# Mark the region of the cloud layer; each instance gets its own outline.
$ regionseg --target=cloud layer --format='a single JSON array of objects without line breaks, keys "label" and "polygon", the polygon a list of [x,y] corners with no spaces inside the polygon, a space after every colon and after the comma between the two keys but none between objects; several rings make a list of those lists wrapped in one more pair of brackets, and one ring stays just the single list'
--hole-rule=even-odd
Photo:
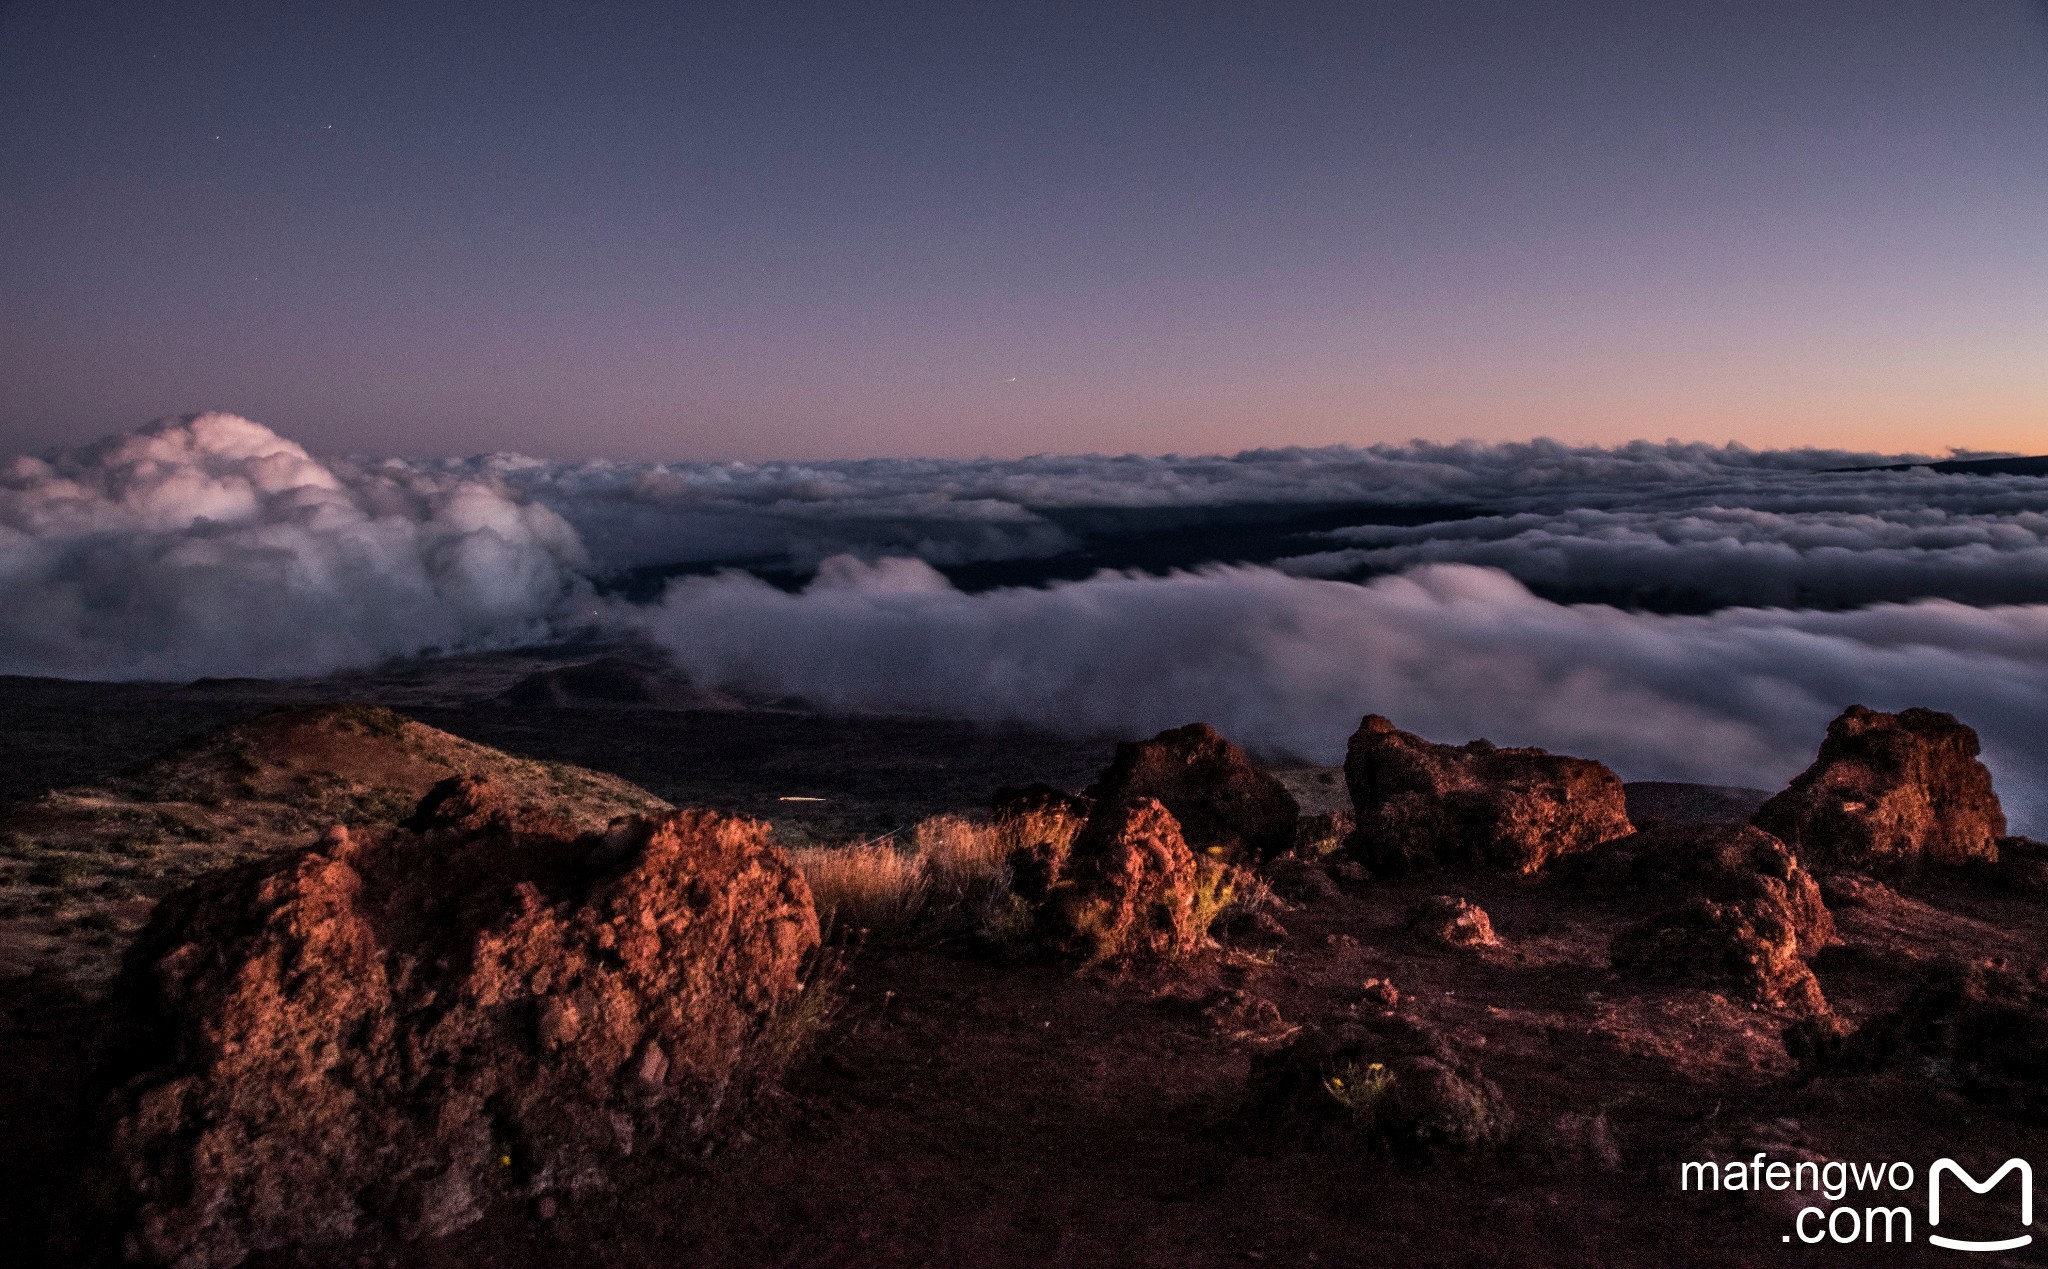
[{"label": "cloud layer", "polygon": [[1546,593],[1636,606],[1705,609],[1732,606],[1840,608],[1937,596],[1974,604],[2017,604],[2048,598],[2048,514],[2029,508],[1990,513],[1919,504],[1864,510],[1783,511],[1709,505],[1675,509],[1589,509],[1483,517],[1417,527],[1359,526],[1325,534],[1341,546],[1284,560],[1281,568],[1304,576],[1342,577],[1397,572],[1426,563],[1471,563],[1499,568]]},{"label": "cloud layer", "polygon": [[[505,454],[457,461],[320,460],[254,422],[218,413],[170,420],[94,447],[0,465],[0,672],[108,679],[317,673],[430,650],[511,646],[597,623],[654,637],[703,683],[840,710],[918,713],[1129,735],[1201,718],[1264,750],[1331,760],[1363,711],[1380,711],[1436,739],[1532,743],[1603,758],[1628,775],[1776,786],[1807,761],[1827,720],[1845,704],[1949,708],[1981,729],[2005,794],[2031,824],[2048,795],[2048,761],[2031,734],[2048,701],[2048,479],[1830,470],[1886,456],[1641,443],[1607,451],[1548,443],[1261,451],[1228,457],[1045,457],[1014,461],[803,464],[552,464]],[[1197,526],[1229,509],[1272,504],[1419,509],[1420,526],[1359,524],[1308,537],[1281,568],[1212,566],[1160,576],[1109,573],[1069,584],[960,593],[932,566],[1059,555],[1126,514]],[[681,579],[646,606],[595,597],[595,580],[635,564],[776,561],[818,573],[799,594],[733,571]],[[1574,595],[1619,599],[1621,606],[1555,602]]]},{"label": "cloud layer", "polygon": [[2048,479],[1833,469],[1891,461],[1898,456],[1832,451],[1763,451],[1670,442],[1605,449],[1544,442],[1266,450],[1230,456],[1051,456],[1001,461],[876,460],[817,464],[550,464],[503,455],[416,467],[439,478],[487,479],[553,509],[576,528],[601,572],[652,564],[745,563],[808,570],[834,554],[918,557],[943,568],[982,561],[1044,559],[1080,549],[1123,522],[1156,525],[1258,505],[1400,510],[1431,522],[1400,529],[1365,525],[1300,540],[1286,571],[1353,579],[1438,561],[1499,567],[1547,595],[1707,610],[1719,606],[1848,606],[1935,596],[1979,604],[2048,601]]},{"label": "cloud layer", "polygon": [[1533,744],[1603,759],[1627,776],[1777,787],[1809,761],[1827,722],[1849,702],[1893,709],[1918,704],[1955,711],[1982,731],[2004,795],[2029,823],[2048,789],[2048,756],[2038,750],[2038,722],[2048,704],[2048,606],[1977,608],[1938,600],[1836,613],[1733,609],[1707,616],[1663,616],[1542,600],[1499,570],[1439,564],[1361,585],[1287,576],[1266,568],[1217,568],[1166,577],[1104,575],[1079,583],[963,595],[921,561],[838,558],[800,595],[737,573],[680,580],[637,621],[698,680],[755,694],[802,696],[824,709],[942,715],[1084,733],[1140,734],[1200,718],[1263,751],[1335,762],[1363,712],[1381,712],[1436,740]]}]

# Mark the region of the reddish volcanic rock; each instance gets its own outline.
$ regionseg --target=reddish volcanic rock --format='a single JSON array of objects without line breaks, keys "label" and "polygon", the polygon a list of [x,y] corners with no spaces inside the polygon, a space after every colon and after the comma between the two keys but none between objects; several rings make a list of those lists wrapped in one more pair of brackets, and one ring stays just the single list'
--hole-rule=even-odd
[{"label": "reddish volcanic rock", "polygon": [[1295,842],[1299,807],[1281,781],[1254,765],[1243,751],[1206,724],[1198,723],[1158,733],[1151,741],[1119,743],[1112,761],[1085,794],[1097,807],[1119,804],[1131,798],[1156,798],[1177,820],[1189,846],[1199,853],[1218,847],[1227,854],[1265,860],[1291,849]]},{"label": "reddish volcanic rock", "polygon": [[806,883],[757,823],[699,811],[617,821],[609,832],[578,836],[544,824],[512,822],[485,787],[449,782],[416,818],[421,829],[357,835],[337,827],[317,846],[215,875],[166,899],[128,957],[113,1003],[128,1029],[98,1189],[130,1259],[187,1266],[231,1266],[253,1252],[341,1238],[367,1222],[388,1225],[405,1237],[441,1235],[476,1220],[492,1198],[596,1186],[611,1163],[657,1138],[689,1145],[777,1067],[788,1047],[779,1027],[819,933]]},{"label": "reddish volcanic rock", "polygon": [[1432,743],[1398,729],[1386,718],[1369,714],[1349,742],[1344,772],[1357,814],[1353,850],[1369,867],[1395,872],[1446,865],[1479,865],[1524,873],[1538,870],[1549,860],[1631,832],[1622,782],[1601,763],[1528,748],[1498,748],[1481,739],[1460,747]]},{"label": "reddish volcanic rock", "polygon": [[1780,840],[1750,825],[1663,822],[1604,845],[1572,861],[1572,871],[1623,899],[1656,903],[1663,910],[1615,934],[1609,948],[1614,967],[1634,977],[1733,991],[1752,1002],[1809,1013],[1825,1010],[1825,1002],[1805,959],[1836,939],[1835,924],[1815,880]]},{"label": "reddish volcanic rock", "polygon": [[1040,912],[1040,928],[1048,944],[1063,954],[1092,962],[1183,957],[1204,944],[1207,933],[1197,926],[1195,895],[1198,865],[1171,813],[1155,799],[1141,798],[1099,808],[1072,846],[1060,883]]},{"label": "reddish volcanic rock", "polygon": [[1809,862],[1897,872],[1928,862],[1951,865],[1998,859],[1998,840],[2006,833],[2005,819],[1987,770],[1978,759],[1979,745],[1975,732],[1948,714],[1915,707],[1890,715],[1854,705],[1831,723],[1814,764],[1755,813],[1754,824],[1777,835]]},{"label": "reddish volcanic rock", "polygon": [[1315,858],[1334,852],[1350,839],[1356,827],[1356,818],[1351,810],[1345,809],[1313,814],[1303,814],[1298,821],[1293,854],[1307,858]]},{"label": "reddish volcanic rock", "polygon": [[1617,932],[1610,945],[1613,967],[1633,977],[1707,987],[1725,987],[1758,1004],[1812,1014],[1828,1008],[1817,981],[1801,956],[1801,942],[1782,908],[1768,904],[1722,903],[1698,898]]},{"label": "reddish volcanic rock", "polygon": [[1489,916],[1483,908],[1460,896],[1434,895],[1426,899],[1409,912],[1406,925],[1409,931],[1428,941],[1451,947],[1492,946],[1498,941]]},{"label": "reddish volcanic rock", "polygon": [[1801,956],[1809,956],[1836,939],[1835,923],[1824,902],[1820,886],[1795,855],[1777,838],[1749,824],[1656,823],[1630,836],[1612,841],[1575,860],[1594,883],[1627,896],[1646,898],[1662,903],[1695,898],[1767,908],[1792,929]]}]

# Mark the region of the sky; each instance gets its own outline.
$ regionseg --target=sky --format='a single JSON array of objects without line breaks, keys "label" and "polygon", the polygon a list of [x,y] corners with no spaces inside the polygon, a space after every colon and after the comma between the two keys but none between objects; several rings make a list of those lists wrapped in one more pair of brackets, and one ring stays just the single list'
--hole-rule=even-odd
[{"label": "sky", "polygon": [[2048,22],[2023,0],[1251,4],[270,4],[13,0],[0,16],[0,454],[73,446],[163,416],[218,408],[257,419],[319,454],[455,455],[505,450],[561,459],[749,460],[1099,452],[1224,453],[1252,447],[1549,436],[1577,444],[1663,437],[1883,451],[2048,450]]}]

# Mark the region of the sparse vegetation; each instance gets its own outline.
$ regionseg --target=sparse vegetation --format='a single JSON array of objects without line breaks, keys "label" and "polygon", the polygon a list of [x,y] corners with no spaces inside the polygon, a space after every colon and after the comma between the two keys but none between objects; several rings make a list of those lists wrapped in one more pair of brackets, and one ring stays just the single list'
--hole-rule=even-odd
[{"label": "sparse vegetation", "polygon": [[1380,1106],[1394,1085],[1395,1075],[1380,1062],[1361,1063],[1351,1062],[1343,1065],[1324,1079],[1324,1088],[1344,1109],[1356,1125],[1362,1128],[1372,1128]]},{"label": "sparse vegetation", "polygon": [[845,979],[846,963],[840,951],[821,947],[815,954],[798,995],[769,1019],[761,1034],[755,1051],[761,1077],[775,1080],[828,1030],[846,999]]},{"label": "sparse vegetation", "polygon": [[381,706],[353,703],[346,703],[330,707],[341,721],[363,734],[388,739],[396,739],[403,735],[410,720],[395,711]]},{"label": "sparse vegetation", "polygon": [[1198,861],[1193,897],[1192,927],[1199,932],[1205,932],[1236,901],[1239,871],[1216,858],[1204,857]]},{"label": "sparse vegetation", "polygon": [[411,797],[406,790],[379,787],[352,797],[343,818],[352,823],[396,823],[406,818],[417,804],[418,799]]},{"label": "sparse vegetation", "polygon": [[829,940],[858,933],[868,938],[889,938],[905,933],[923,912],[931,887],[925,861],[912,854],[883,843],[841,847],[806,848],[791,852],[811,889],[824,934]]},{"label": "sparse vegetation", "polygon": [[983,926],[984,933],[999,955],[1006,961],[1019,959],[1028,952],[1036,922],[1037,906],[1016,893],[1006,893],[992,909]]},{"label": "sparse vegetation", "polygon": [[837,847],[801,848],[791,852],[810,885],[827,937],[842,937],[859,930],[868,939],[897,939],[916,929],[960,925],[1004,939],[995,927],[1000,923],[1018,940],[1030,926],[1031,906],[1010,892],[1008,858],[1021,847],[1045,847],[1062,857],[1081,826],[1077,818],[1054,812],[1043,812],[984,823],[953,815],[930,817],[883,842]]}]

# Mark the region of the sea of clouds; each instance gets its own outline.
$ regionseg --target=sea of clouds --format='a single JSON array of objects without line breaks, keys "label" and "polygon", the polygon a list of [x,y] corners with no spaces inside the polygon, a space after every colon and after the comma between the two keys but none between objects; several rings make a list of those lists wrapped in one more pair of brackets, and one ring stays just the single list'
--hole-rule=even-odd
[{"label": "sea of clouds", "polygon": [[[1228,457],[1044,457],[1019,460],[740,464],[549,463],[504,454],[463,460],[320,460],[248,419],[206,415],[166,421],[93,447],[0,466],[0,672],[110,679],[313,674],[426,651],[516,646],[594,624],[656,641],[700,684],[842,710],[926,714],[1128,735],[1202,718],[1266,752],[1333,760],[1362,713],[1377,710],[1434,739],[1539,744],[1608,761],[1625,775],[1774,787],[1807,762],[1827,720],[1847,704],[1948,708],[1976,726],[2022,824],[2048,819],[2048,758],[2036,736],[2048,689],[2048,479],[1829,469],[1889,461],[1884,455],[1639,443],[1607,450],[1545,443],[1256,451]],[[932,565],[1056,556],[1077,546],[1074,512],[1098,507],[1179,512],[1275,503],[1445,509],[1446,520],[1417,527],[1360,526],[1320,534],[1275,567],[1210,566],[1163,576],[1104,573],[1083,581],[963,594]],[[734,570],[680,578],[645,605],[602,594],[600,579],[638,564],[774,561],[817,573],[795,593]],[[1535,592],[1670,590],[1692,594],[1696,615],[1553,601]]]}]

